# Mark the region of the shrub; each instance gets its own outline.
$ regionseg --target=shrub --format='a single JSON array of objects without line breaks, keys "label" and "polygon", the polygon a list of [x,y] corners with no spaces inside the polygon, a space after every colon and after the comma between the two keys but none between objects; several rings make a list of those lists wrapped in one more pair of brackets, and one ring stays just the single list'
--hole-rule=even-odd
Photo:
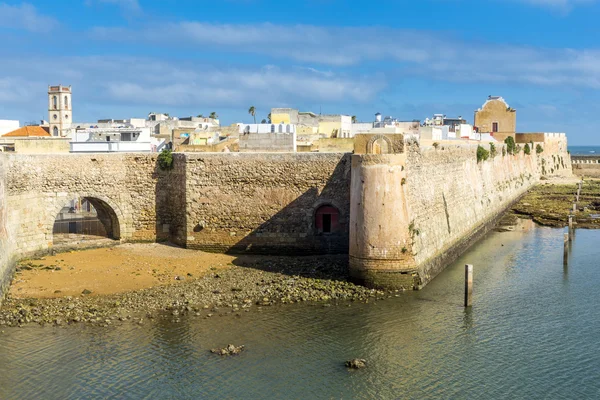
[{"label": "shrub", "polygon": [[502,150],[502,155],[503,157],[506,156],[506,149],[503,145]]},{"label": "shrub", "polygon": [[536,149],[536,153],[539,154],[543,152],[543,147],[539,144],[537,144]]},{"label": "shrub", "polygon": [[477,149],[477,160],[478,164],[479,162],[487,160],[489,158],[490,152],[488,151],[480,145],[479,145]]},{"label": "shrub", "polygon": [[160,169],[163,170],[169,170],[173,168],[173,158],[172,151],[168,149],[164,149],[159,155],[157,161]]},{"label": "shrub", "polygon": [[439,143],[438,142],[434,142],[433,145],[434,148],[437,149],[438,149]]},{"label": "shrub", "polygon": [[493,159],[497,154],[497,152],[496,147],[494,143],[490,143],[490,155]]},{"label": "shrub", "polygon": [[524,149],[524,154],[529,155],[531,154],[531,150],[529,144],[530,143],[526,143]]},{"label": "shrub", "polygon": [[404,179],[403,177],[401,180],[401,185],[405,185],[406,181],[405,177]]},{"label": "shrub", "polygon": [[507,153],[511,155],[515,154],[517,147],[515,143],[514,139],[512,136],[508,136],[505,140],[504,143],[506,143],[507,147]]}]

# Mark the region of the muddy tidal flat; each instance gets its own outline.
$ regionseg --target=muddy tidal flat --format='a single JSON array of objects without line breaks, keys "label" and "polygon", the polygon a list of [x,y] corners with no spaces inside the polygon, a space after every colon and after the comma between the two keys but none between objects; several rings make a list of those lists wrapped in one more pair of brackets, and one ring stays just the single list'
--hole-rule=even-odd
[{"label": "muddy tidal flat", "polygon": [[[568,217],[572,212],[576,197],[578,179],[570,179],[572,180],[543,181],[531,190],[516,204],[512,208],[509,214],[523,218],[530,218],[540,225],[552,227],[565,227],[568,223]],[[600,180],[587,179],[583,182],[579,200],[576,204],[577,211],[574,215],[574,223],[577,228],[600,228]]]},{"label": "muddy tidal flat", "polygon": [[159,316],[175,320],[185,315],[207,318],[232,314],[239,317],[250,311],[273,305],[302,302],[316,302],[327,306],[339,302],[358,301],[367,302],[371,299],[381,299],[399,295],[399,291],[387,292],[373,290],[347,282],[347,256],[291,257],[245,256],[238,257],[188,250],[162,244],[126,244],[109,249],[98,249],[68,252],[33,260],[23,260],[19,265],[9,294],[0,309],[0,326],[21,326],[26,324],[55,325],[61,326],[82,323],[105,326],[132,321],[139,324]]}]

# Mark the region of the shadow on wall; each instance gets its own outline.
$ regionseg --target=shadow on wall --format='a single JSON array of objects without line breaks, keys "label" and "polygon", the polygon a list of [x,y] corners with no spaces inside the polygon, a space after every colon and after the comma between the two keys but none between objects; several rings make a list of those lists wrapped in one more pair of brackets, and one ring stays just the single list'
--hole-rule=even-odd
[{"label": "shadow on wall", "polygon": [[[249,219],[263,218],[264,221],[250,231],[245,231],[243,237],[239,239],[235,235],[239,234],[241,229],[235,229],[235,234],[230,234],[230,230],[223,225],[215,231],[210,231],[200,223],[191,222],[193,240],[187,240],[187,247],[206,251],[221,252],[231,254],[295,255],[328,254],[347,254],[349,237],[350,181],[349,177],[350,159],[344,156],[337,163],[324,185],[320,182],[307,190],[276,212],[272,214],[266,219],[261,215],[266,212],[259,210],[260,205],[256,198],[252,199],[257,205],[256,209],[251,209]],[[264,203],[266,210],[278,203],[267,198]],[[294,192],[293,183],[289,183],[289,194]],[[259,186],[257,188],[271,189],[271,187]],[[228,212],[224,204],[223,213]],[[230,208],[230,212],[236,211]],[[240,227],[244,224],[239,222]]]},{"label": "shadow on wall", "polygon": [[187,197],[186,190],[186,161],[185,154],[179,154],[173,153],[173,167],[169,170],[161,170],[157,159],[153,175],[156,180],[155,189],[155,213],[156,211],[155,224],[156,242],[163,242],[170,241],[175,244],[182,247],[186,247],[187,234],[186,229],[187,224],[186,209],[186,201]]}]

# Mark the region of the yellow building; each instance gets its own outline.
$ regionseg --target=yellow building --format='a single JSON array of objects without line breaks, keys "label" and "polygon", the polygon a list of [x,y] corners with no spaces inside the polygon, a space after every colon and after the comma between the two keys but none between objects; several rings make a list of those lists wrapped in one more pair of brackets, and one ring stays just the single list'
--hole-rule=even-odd
[{"label": "yellow building", "polygon": [[480,133],[490,133],[497,141],[502,141],[509,136],[515,136],[516,130],[516,110],[510,107],[502,97],[496,96],[489,96],[488,99],[481,108],[475,111],[474,124]]},{"label": "yellow building", "polygon": [[305,134],[318,134],[330,138],[349,138],[351,135],[351,126],[352,128],[351,116],[343,115],[320,115],[310,112],[300,112],[296,109],[288,108],[271,108],[271,123],[276,125],[281,124],[293,124],[297,126],[297,133],[300,135]]}]

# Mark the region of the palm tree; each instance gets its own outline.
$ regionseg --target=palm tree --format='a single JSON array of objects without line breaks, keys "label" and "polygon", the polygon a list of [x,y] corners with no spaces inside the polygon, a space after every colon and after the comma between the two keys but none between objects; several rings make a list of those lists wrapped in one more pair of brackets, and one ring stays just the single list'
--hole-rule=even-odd
[{"label": "palm tree", "polygon": [[200,118],[204,118],[203,114],[198,114],[197,117]]},{"label": "palm tree", "polygon": [[268,123],[271,123],[271,113],[269,113],[267,117]]},{"label": "palm tree", "polygon": [[217,119],[218,118],[218,114],[217,116],[216,111],[215,113],[214,111],[210,113],[209,118],[213,119]]},{"label": "palm tree", "polygon": [[354,123],[358,122],[357,121],[357,117],[356,116],[352,116],[351,118],[351,122]]},{"label": "palm tree", "polygon": [[251,106],[248,111],[249,114],[253,116],[254,120],[254,124],[256,124],[256,119],[255,114],[256,116],[256,110],[254,106]]},{"label": "palm tree", "polygon": [[265,120],[264,118],[261,122],[261,124],[266,124],[267,122],[266,118]]}]

